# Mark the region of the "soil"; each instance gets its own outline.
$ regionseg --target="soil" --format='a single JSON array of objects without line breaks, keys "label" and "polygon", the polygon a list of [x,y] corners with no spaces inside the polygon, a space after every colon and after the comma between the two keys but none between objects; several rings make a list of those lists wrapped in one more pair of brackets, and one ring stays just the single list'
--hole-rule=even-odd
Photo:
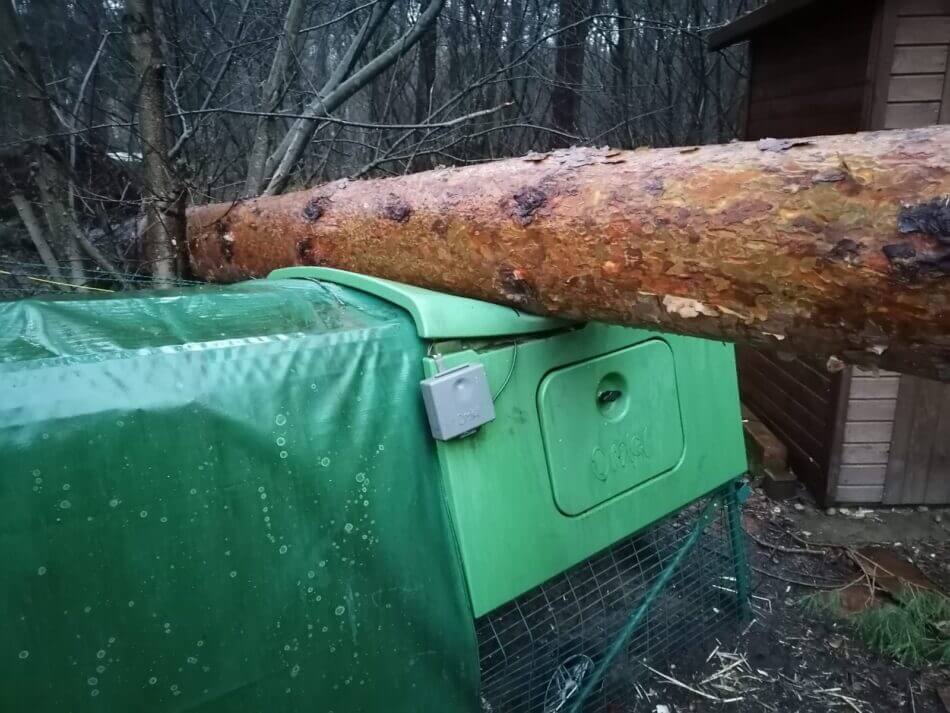
[{"label": "soil", "polygon": [[[864,578],[851,552],[868,544],[886,545],[890,555],[911,562],[934,587],[950,593],[950,512],[943,510],[845,508],[844,512],[819,510],[804,492],[792,500],[775,503],[755,488],[743,515],[754,587],[753,615],[742,634],[727,636],[660,672],[669,678],[656,677],[641,687],[643,694],[633,710],[649,713],[704,711],[807,713],[828,711],[950,713],[937,691],[950,695],[950,667],[935,665],[912,669],[874,651],[857,638],[847,622],[807,603],[810,595]],[[868,601],[868,586],[854,586],[851,590],[858,608]]]}]

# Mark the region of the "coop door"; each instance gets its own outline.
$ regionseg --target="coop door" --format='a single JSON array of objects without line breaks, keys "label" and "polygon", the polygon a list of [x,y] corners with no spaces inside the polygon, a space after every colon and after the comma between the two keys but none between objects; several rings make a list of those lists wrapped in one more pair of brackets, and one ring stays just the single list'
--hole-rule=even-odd
[{"label": "coop door", "polygon": [[664,341],[656,339],[553,371],[543,379],[538,390],[537,403],[553,496],[558,508],[566,515],[579,515],[673,468],[681,458],[684,442],[672,351]]}]

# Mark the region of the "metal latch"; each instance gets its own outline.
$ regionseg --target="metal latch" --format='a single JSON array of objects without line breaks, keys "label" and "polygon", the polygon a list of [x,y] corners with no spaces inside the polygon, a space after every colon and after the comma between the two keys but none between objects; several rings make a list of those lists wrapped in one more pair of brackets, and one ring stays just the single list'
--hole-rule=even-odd
[{"label": "metal latch", "polygon": [[422,395],[432,434],[437,440],[445,441],[469,435],[482,425],[495,419],[495,411],[484,367],[480,364],[465,364],[438,373],[420,382]]}]

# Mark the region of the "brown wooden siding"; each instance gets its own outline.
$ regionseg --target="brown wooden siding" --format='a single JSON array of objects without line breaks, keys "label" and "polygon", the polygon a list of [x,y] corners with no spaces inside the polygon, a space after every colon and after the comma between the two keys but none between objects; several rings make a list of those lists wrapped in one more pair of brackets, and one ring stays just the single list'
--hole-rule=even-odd
[{"label": "brown wooden siding", "polygon": [[883,492],[883,501],[888,504],[945,504],[950,502],[950,385],[913,377],[901,377],[896,409],[894,433]]},{"label": "brown wooden siding", "polygon": [[889,0],[885,6],[886,38],[893,41],[889,65],[883,60],[881,84],[887,82],[886,104],[877,114],[874,128],[910,128],[930,125],[941,122],[945,94],[948,90],[948,58],[950,47],[950,0]]},{"label": "brown wooden siding", "polygon": [[752,64],[747,121],[747,138],[782,137],[853,132],[861,129],[868,81],[867,71],[873,16],[865,0],[843,0],[833,3],[816,3],[757,33],[751,40]]},{"label": "brown wooden siding", "polygon": [[736,347],[741,401],[778,436],[788,449],[790,466],[802,481],[808,484],[819,499],[823,499],[835,424],[835,405],[837,401],[837,379],[826,372],[819,360],[796,358],[786,362],[773,354],[744,347]]},{"label": "brown wooden siding", "polygon": [[[785,137],[950,123],[950,0],[838,0],[813,4],[755,32],[751,38],[751,68],[746,138]],[[744,403],[788,446],[790,465],[823,504],[835,502],[950,503],[950,386],[925,388],[911,378],[887,372],[876,373],[850,368],[835,377],[825,373],[823,359],[781,360],[774,356],[740,347],[737,351],[741,395]]]},{"label": "brown wooden siding", "polygon": [[846,417],[843,430],[839,469],[833,500],[841,503],[864,502],[880,502],[883,493],[900,376],[893,372],[876,372],[854,368],[847,396],[848,400]]}]

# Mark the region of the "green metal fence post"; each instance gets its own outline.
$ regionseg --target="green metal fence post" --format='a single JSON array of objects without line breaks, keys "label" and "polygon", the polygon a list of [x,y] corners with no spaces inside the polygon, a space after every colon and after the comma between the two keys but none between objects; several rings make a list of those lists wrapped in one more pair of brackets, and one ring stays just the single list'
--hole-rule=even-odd
[{"label": "green metal fence post", "polygon": [[[632,614],[604,657],[593,673],[583,685],[576,700],[570,709],[570,713],[580,713],[588,696],[612,664],[616,656],[620,653],[654,601],[663,590],[685,556],[690,552],[710,521],[715,510],[722,505],[721,493],[712,496],[693,528],[690,534],[667,567],[657,579],[638,607]],[[729,491],[733,491],[730,485]]]},{"label": "green metal fence post", "polygon": [[738,609],[741,618],[746,618],[751,614],[749,570],[747,561],[744,537],[741,521],[741,505],[747,497],[748,486],[744,480],[738,480],[727,487],[726,507],[730,541],[732,549],[735,574]]}]

